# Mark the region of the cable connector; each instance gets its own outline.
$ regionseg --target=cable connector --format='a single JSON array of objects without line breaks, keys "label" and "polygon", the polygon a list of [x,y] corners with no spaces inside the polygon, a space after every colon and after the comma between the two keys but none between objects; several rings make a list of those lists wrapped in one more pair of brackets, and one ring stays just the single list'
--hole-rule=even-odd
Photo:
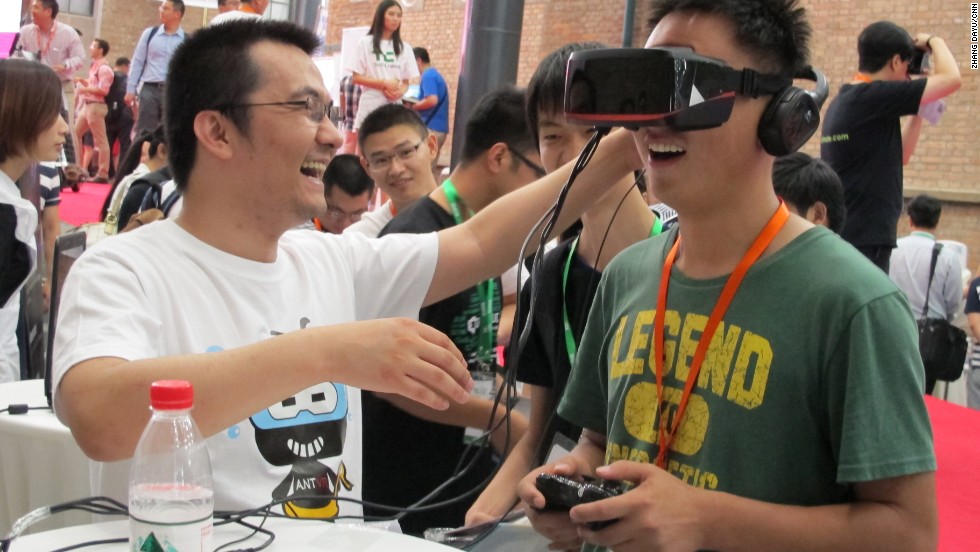
[{"label": "cable connector", "polygon": [[28,404],[10,404],[7,408],[8,413],[12,415],[22,415],[27,413],[29,409]]}]

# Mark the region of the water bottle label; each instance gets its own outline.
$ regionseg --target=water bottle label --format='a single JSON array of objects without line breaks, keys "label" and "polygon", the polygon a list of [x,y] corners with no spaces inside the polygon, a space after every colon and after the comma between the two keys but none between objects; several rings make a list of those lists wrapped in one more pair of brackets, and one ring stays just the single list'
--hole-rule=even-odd
[{"label": "water bottle label", "polygon": [[130,517],[130,548],[132,552],[210,552],[214,549],[212,544],[213,518],[209,516],[202,519],[188,522],[167,524],[155,523],[150,523]]}]

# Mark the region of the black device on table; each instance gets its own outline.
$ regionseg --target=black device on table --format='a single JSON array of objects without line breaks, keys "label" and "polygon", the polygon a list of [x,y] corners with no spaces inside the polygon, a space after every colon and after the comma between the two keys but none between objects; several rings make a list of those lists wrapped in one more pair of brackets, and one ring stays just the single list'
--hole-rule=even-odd
[{"label": "black device on table", "polygon": [[[579,481],[555,474],[543,473],[536,477],[536,487],[544,496],[546,501],[544,510],[566,511],[577,505],[593,502],[620,495],[625,490],[622,483],[610,481],[599,481],[589,478]],[[586,525],[591,529],[595,530],[602,529],[618,520],[614,519],[590,522]]]}]

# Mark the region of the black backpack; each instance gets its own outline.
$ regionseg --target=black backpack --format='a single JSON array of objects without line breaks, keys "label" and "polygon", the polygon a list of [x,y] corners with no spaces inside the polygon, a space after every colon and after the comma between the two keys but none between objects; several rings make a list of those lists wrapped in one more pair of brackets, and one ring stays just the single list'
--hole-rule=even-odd
[{"label": "black backpack", "polygon": [[116,71],[114,74],[114,78],[109,90],[105,97],[105,101],[108,109],[107,122],[113,122],[117,120],[119,116],[126,107],[124,101],[128,76],[124,73]]}]

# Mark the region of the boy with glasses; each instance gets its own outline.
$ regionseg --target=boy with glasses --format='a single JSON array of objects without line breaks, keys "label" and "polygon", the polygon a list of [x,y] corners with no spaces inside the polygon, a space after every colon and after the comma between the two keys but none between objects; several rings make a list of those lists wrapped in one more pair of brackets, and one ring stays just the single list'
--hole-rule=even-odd
[{"label": "boy with glasses", "polygon": [[325,216],[314,219],[314,224],[322,231],[339,234],[352,224],[358,222],[368,210],[370,201],[375,189],[374,183],[365,171],[358,157],[352,154],[337,154],[327,167],[323,179],[327,210]]}]

